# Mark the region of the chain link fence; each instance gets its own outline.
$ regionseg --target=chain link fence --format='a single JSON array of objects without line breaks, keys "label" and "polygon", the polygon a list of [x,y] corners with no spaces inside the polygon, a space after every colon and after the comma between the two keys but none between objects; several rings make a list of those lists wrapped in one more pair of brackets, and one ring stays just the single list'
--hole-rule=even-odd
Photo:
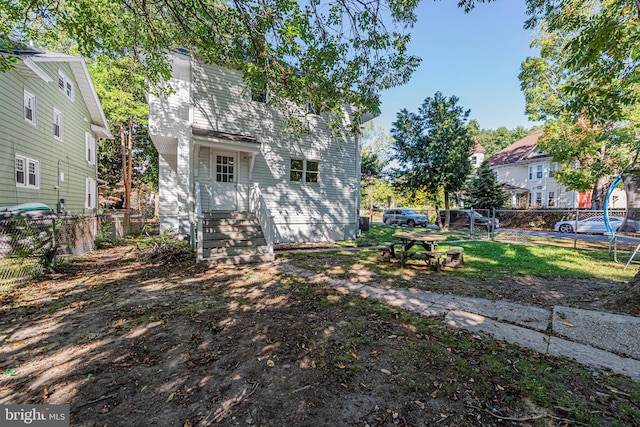
[{"label": "chain link fence", "polygon": [[[595,249],[609,251],[614,259],[626,262],[640,243],[640,221],[627,220],[626,224],[622,227],[627,212],[623,209],[610,209],[608,213],[612,227],[616,231],[613,237],[607,233],[602,210],[567,209],[536,209],[517,210],[511,209],[491,210],[453,209],[449,212],[449,229],[459,231],[464,236],[475,239],[484,238],[496,240],[572,247],[580,249]],[[436,228],[439,215],[443,223],[447,212],[442,210],[397,207],[387,210],[377,210],[373,212],[373,223],[393,223],[395,227],[407,227],[399,216],[394,217],[392,221],[386,221],[385,212],[409,209],[417,214],[428,215],[430,222],[429,227]],[[368,212],[363,210],[362,215],[369,216]],[[640,262],[640,250],[636,256]]]},{"label": "chain link fence", "polygon": [[16,216],[12,218],[0,220],[0,293],[4,293],[16,286],[24,284],[34,279],[49,269],[54,268],[59,255],[70,254],[78,255],[91,250],[97,229],[97,218],[93,216],[65,216],[47,215],[39,217]]}]

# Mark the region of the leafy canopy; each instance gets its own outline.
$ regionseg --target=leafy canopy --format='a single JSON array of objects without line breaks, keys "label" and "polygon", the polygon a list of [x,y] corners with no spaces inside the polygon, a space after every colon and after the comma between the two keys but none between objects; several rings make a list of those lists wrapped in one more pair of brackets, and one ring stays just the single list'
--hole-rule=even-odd
[{"label": "leafy canopy", "polygon": [[[19,40],[53,38],[62,30],[78,45],[79,53],[86,57],[105,55],[115,59],[125,56],[135,58],[139,70],[149,83],[157,87],[170,73],[169,54],[171,49],[182,49],[208,62],[236,68],[242,71],[249,82],[268,88],[270,102],[283,106],[291,101],[298,105],[310,103],[324,112],[332,112],[337,123],[343,116],[342,107],[348,104],[355,109],[355,126],[359,125],[360,114],[367,112],[378,114],[380,101],[378,95],[381,90],[405,83],[419,64],[419,59],[408,54],[409,30],[414,25],[417,0],[376,0],[365,2],[357,0],[310,0],[304,1],[282,0],[235,0],[227,2],[216,0],[57,0],[14,0],[0,3],[0,43],[9,46],[11,38]],[[2,56],[0,66],[7,66],[10,57]]]},{"label": "leafy canopy", "polygon": [[448,98],[438,91],[433,97],[426,98],[416,114],[403,109],[397,115],[397,120],[392,124],[393,146],[398,161],[402,169],[398,173],[398,183],[401,188],[415,191],[426,190],[434,201],[442,190],[445,195],[445,208],[448,208],[448,195],[463,189],[471,168],[469,157],[474,141],[466,122],[470,112],[457,105],[459,99],[454,96]]}]

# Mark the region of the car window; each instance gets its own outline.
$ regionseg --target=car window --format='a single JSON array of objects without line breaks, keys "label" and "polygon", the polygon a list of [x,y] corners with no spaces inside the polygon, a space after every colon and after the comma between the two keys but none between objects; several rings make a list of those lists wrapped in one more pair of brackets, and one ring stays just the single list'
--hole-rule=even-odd
[{"label": "car window", "polygon": [[415,215],[415,212],[411,210],[404,210],[400,212],[404,213],[402,214],[409,215]]}]

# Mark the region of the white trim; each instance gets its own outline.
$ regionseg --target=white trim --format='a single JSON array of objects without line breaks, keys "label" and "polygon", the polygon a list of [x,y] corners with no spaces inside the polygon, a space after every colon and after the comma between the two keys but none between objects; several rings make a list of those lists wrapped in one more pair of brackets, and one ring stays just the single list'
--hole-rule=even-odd
[{"label": "white trim", "polygon": [[[33,94],[25,89],[23,92],[23,117],[26,122],[32,125],[37,126],[37,97]],[[28,100],[32,101],[32,105],[30,107],[30,112],[31,118],[27,118],[27,102]]]},{"label": "white trim", "polygon": [[86,180],[85,203],[85,209],[95,209],[97,204],[96,203],[96,194],[97,196],[96,187],[96,180],[87,176]]},{"label": "white trim", "polygon": [[[54,107],[53,110],[53,130],[52,128],[54,139],[61,142],[64,140],[64,117],[63,112]],[[58,135],[56,135],[56,124],[58,125]],[[59,123],[56,123],[56,118],[59,117]]]},{"label": "white trim", "polygon": [[[30,189],[40,189],[40,168],[39,161],[28,157],[16,154],[14,162],[14,176],[16,187]],[[18,181],[19,162],[21,162],[22,182]],[[34,184],[30,184],[30,174],[35,176]],[[30,170],[30,166],[33,166],[34,170],[32,174]]]},{"label": "white trim", "polygon": [[85,132],[85,158],[88,163],[95,166],[96,160],[96,141],[94,135],[89,132]]},{"label": "white trim", "polygon": [[28,58],[24,58],[22,61],[24,65],[38,77],[46,83],[50,83],[54,80],[43,70],[35,64],[32,60]]}]

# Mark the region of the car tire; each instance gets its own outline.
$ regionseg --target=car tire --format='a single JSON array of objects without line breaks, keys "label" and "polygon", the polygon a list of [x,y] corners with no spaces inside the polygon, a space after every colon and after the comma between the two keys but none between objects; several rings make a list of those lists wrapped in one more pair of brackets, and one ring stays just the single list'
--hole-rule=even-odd
[{"label": "car tire", "polygon": [[384,224],[391,225],[393,224],[393,220],[391,218],[387,218],[384,222],[386,223]]},{"label": "car tire", "polygon": [[411,227],[415,227],[416,224],[414,220],[413,219],[409,219],[407,222],[407,225]]},{"label": "car tire", "polygon": [[560,224],[559,231],[561,233],[573,233],[573,227],[569,224],[562,224],[561,226]]}]

